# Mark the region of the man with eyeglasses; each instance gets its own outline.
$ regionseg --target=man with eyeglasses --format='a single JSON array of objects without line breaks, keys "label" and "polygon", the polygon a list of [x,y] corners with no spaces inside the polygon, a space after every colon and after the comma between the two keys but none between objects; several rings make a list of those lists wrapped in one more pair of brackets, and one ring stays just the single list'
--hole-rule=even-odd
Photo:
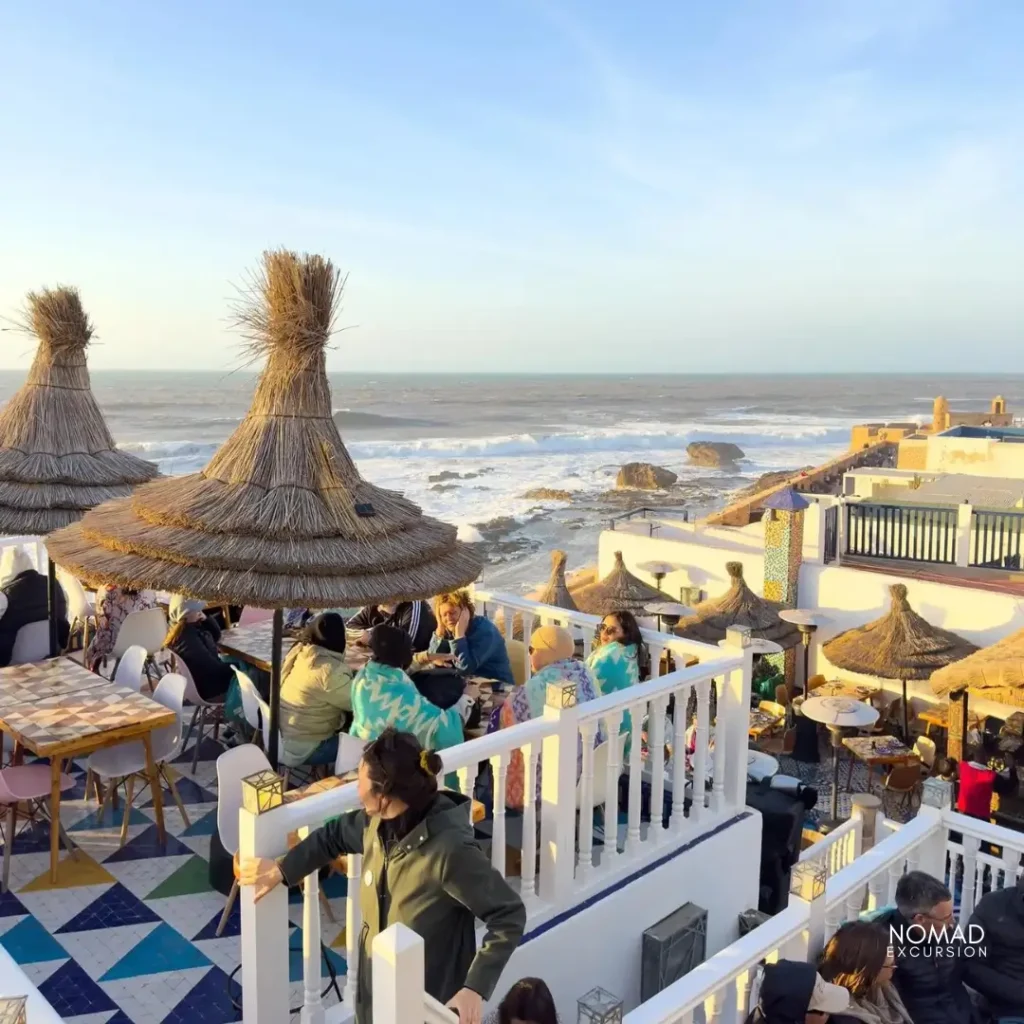
[{"label": "man with eyeglasses", "polygon": [[885,912],[876,919],[877,923],[887,929],[898,969],[894,973],[893,982],[914,1024],[974,1024],[975,1018],[972,1001],[963,981],[967,958],[961,955],[964,944],[960,936],[954,934],[956,926],[952,896],[949,890],[941,881],[922,871],[910,871],[900,879],[896,891],[896,909]]}]

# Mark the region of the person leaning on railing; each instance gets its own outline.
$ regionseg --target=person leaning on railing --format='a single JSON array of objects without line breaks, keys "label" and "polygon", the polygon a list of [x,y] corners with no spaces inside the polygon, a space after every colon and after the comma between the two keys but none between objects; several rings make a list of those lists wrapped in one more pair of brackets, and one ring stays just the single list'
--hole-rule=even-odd
[{"label": "person leaning on railing", "polygon": [[[359,892],[363,926],[360,934],[356,1017],[358,1024],[372,1024],[372,944],[375,936],[396,922],[410,927],[425,941],[425,992],[459,1012],[460,1024],[480,1024],[483,1002],[490,998],[525,929],[526,915],[522,901],[474,841],[467,796],[438,789],[437,776],[443,767],[439,755],[423,749],[414,736],[389,729],[366,747],[358,769],[358,794],[364,809],[340,816],[310,835],[280,861],[248,857],[240,863],[240,884],[255,886],[257,901],[283,882],[292,887],[344,854],[363,854],[363,874]],[[481,948],[476,948],[475,919],[483,921],[486,931]]]}]

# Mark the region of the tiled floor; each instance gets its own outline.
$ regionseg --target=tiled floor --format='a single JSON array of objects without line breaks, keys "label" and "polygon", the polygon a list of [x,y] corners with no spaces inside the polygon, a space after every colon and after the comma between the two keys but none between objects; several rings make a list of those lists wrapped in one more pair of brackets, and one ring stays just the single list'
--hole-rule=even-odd
[{"label": "tiled floor", "polygon": [[[178,786],[191,823],[187,828],[179,811],[165,800],[166,847],[159,847],[148,791],[131,815],[127,843],[118,849],[121,812],[109,813],[101,822],[96,801],[84,801],[85,762],[72,767],[79,785],[65,796],[61,820],[82,851],[75,861],[62,851],[58,882],[50,883],[48,825],[32,826],[18,834],[13,847],[10,892],[0,895],[0,941],[63,1018],[75,1024],[221,1024],[242,1019],[232,1003],[240,1000],[240,985],[231,976],[240,963],[240,921],[237,903],[221,939],[214,936],[226,899],[209,885],[208,860],[211,837],[216,829],[216,757],[222,748],[205,740],[196,774],[190,775],[191,752],[184,753],[177,764]],[[292,1007],[301,1006],[301,897],[292,894]],[[335,972],[344,976],[344,927],[322,917],[322,937]],[[338,922],[344,922],[345,879],[332,876],[324,886]],[[338,997],[331,991],[324,1003],[331,1006]]]}]

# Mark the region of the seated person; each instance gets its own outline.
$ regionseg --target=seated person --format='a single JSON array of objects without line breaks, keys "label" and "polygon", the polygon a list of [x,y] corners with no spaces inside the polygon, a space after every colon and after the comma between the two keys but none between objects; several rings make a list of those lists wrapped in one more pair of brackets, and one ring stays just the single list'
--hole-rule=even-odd
[{"label": "seated person", "polygon": [[96,611],[97,629],[85,657],[85,664],[96,672],[100,663],[112,653],[116,645],[118,635],[125,620],[131,613],[149,610],[157,607],[156,596],[152,591],[127,589],[116,586],[103,586],[98,589],[96,595]]},{"label": "seated person", "polygon": [[170,627],[163,645],[186,665],[201,698],[207,702],[222,702],[234,678],[234,669],[220,658],[217,645],[221,634],[218,624],[204,614],[205,602],[187,599],[178,594],[171,599],[168,616]]},{"label": "seated person", "polygon": [[377,738],[389,727],[413,734],[424,747],[437,750],[463,743],[463,724],[467,719],[479,694],[470,687],[454,706],[446,710],[432,704],[422,696],[407,673],[413,657],[412,640],[406,632],[394,626],[381,625],[372,630],[370,638],[371,659],[358,673],[352,685],[353,720],[350,732],[353,736],[368,742]]},{"label": "seated person", "polygon": [[987,955],[966,959],[965,980],[969,986],[984,997],[993,1020],[999,1022],[1024,1019],[1024,875],[1014,885],[989,892],[978,902],[970,921],[985,938],[981,941]]},{"label": "seated person", "polygon": [[[597,695],[593,680],[583,663],[572,658],[575,644],[571,633],[562,627],[545,626],[534,631],[530,639],[529,652],[532,674],[524,685],[514,687],[501,706],[493,711],[487,732],[510,727],[542,716],[546,698],[547,684],[565,681],[576,684],[577,703],[583,703],[595,699]],[[516,749],[511,756],[506,778],[506,805],[515,808],[523,807],[525,768],[522,753]],[[582,771],[582,738],[578,737],[577,779]],[[537,764],[537,790],[539,799],[541,765]],[[602,739],[599,726],[594,742],[596,746]]]},{"label": "seated person", "polygon": [[462,675],[483,677],[510,686],[514,685],[514,678],[504,639],[495,625],[484,616],[476,616],[474,606],[466,590],[437,595],[434,606],[437,625],[427,652],[416,660],[420,663],[450,664]]},{"label": "seated person", "polygon": [[[633,614],[628,611],[616,611],[603,617],[597,645],[586,660],[586,666],[594,680],[600,696],[628,688],[640,682],[640,659],[644,646],[639,626]],[[629,733],[631,727],[631,718],[628,711],[623,714],[621,731]]]},{"label": "seated person", "polygon": [[340,614],[327,611],[309,620],[283,663],[280,702],[280,725],[283,750],[290,764],[334,765],[339,745],[338,734],[350,719],[352,711],[352,672],[344,658],[346,643],[345,624]]},{"label": "seated person", "polygon": [[419,653],[427,650],[437,624],[429,605],[424,601],[407,602],[364,606],[348,621],[347,626],[350,633],[359,633],[358,642],[368,644],[370,630],[379,625],[395,626],[407,632],[412,641],[414,653]]},{"label": "seated person", "polygon": [[[22,627],[33,623],[49,621],[48,585],[47,576],[36,571],[28,552],[21,545],[5,548],[0,566],[0,668],[10,665],[17,634]],[[67,618],[66,599],[62,588],[58,585],[56,589],[56,611],[58,622],[58,645],[62,651],[69,641],[70,629]]]}]

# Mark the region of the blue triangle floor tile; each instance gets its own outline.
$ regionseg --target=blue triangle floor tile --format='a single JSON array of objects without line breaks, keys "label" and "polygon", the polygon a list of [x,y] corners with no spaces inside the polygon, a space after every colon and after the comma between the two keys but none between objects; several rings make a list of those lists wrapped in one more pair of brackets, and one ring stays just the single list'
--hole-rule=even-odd
[{"label": "blue triangle floor tile", "polygon": [[211,966],[211,962],[202,952],[166,923],[162,923],[108,970],[100,980],[111,981],[158,973]]},{"label": "blue triangle floor tile", "polygon": [[117,863],[158,857],[191,855],[193,851],[168,832],[165,832],[165,840],[162,844],[159,840],[157,826],[151,823],[150,826],[105,859],[104,863]]},{"label": "blue triangle floor tile", "polygon": [[26,915],[28,911],[12,892],[8,891],[0,894],[0,918],[4,917]]},{"label": "blue triangle floor tile", "polygon": [[161,1024],[223,1024],[242,1020],[241,1011],[233,1006],[232,998],[240,1004],[241,1000],[241,985],[218,967],[212,967],[163,1020]]},{"label": "blue triangle floor tile", "polygon": [[[182,776],[175,778],[175,785],[182,802],[187,805],[191,804],[214,803],[218,800],[216,793],[206,789],[198,784],[190,778]],[[172,801],[172,797],[165,791],[164,800],[165,806]],[[151,796],[142,806],[150,808],[153,804]]]},{"label": "blue triangle floor tile", "polygon": [[96,982],[92,980],[76,961],[70,960],[64,964],[39,986],[39,992],[51,1005],[61,1018],[73,1017],[77,1015],[115,1011],[119,1008]]},{"label": "blue triangle floor tile", "polygon": [[[50,833],[49,822],[38,819],[25,825],[16,833],[12,851],[15,855],[27,853],[45,853],[50,851]],[[4,844],[0,844],[1,849]]]},{"label": "blue triangle floor tile", "polygon": [[179,834],[183,837],[192,837],[210,835],[216,834],[217,826],[217,810],[215,808],[197,820],[192,821],[190,826]]},{"label": "blue triangle floor tile", "polygon": [[[205,735],[200,750],[199,761],[215,761],[225,750],[224,746]],[[194,743],[190,743],[189,747],[183,751],[172,763],[177,764],[191,764],[194,754]]]},{"label": "blue triangle floor tile", "polygon": [[75,780],[75,784],[73,788],[63,791],[61,797],[62,801],[80,801],[85,799],[85,783],[87,776],[85,771],[73,771],[69,772]]},{"label": "blue triangle floor tile", "polygon": [[69,954],[43,927],[35,917],[29,915],[0,937],[0,943],[18,964],[38,963],[67,958]]},{"label": "blue triangle floor tile", "polygon": [[125,1014],[123,1010],[119,1009],[116,1013],[105,1022],[105,1024],[134,1024],[134,1022]]},{"label": "blue triangle floor tile", "polygon": [[[304,976],[302,938],[302,929],[297,927],[289,934],[289,970],[291,982],[302,981]],[[338,952],[327,947],[322,947],[321,964],[321,977],[325,978],[330,976],[326,961],[330,960],[336,974],[340,977],[346,975],[347,971],[346,961]]]},{"label": "blue triangle floor tile", "polygon": [[[241,900],[236,898],[220,938],[239,936],[241,932],[241,919],[240,912]],[[193,942],[210,939],[218,938],[216,931],[222,915],[222,911],[218,911],[192,939]]]},{"label": "blue triangle floor tile", "polygon": [[[102,809],[98,808],[79,821],[68,827],[68,832],[85,831],[97,831],[105,829],[120,828],[123,821],[124,811],[123,803],[119,803],[117,810],[109,806]],[[147,825],[152,823],[152,819],[145,815],[138,808],[134,807],[130,810],[129,825]]]},{"label": "blue triangle floor tile", "polygon": [[118,883],[111,887],[59,929],[56,934],[86,931],[132,925],[158,923],[163,919],[122,884]]}]

